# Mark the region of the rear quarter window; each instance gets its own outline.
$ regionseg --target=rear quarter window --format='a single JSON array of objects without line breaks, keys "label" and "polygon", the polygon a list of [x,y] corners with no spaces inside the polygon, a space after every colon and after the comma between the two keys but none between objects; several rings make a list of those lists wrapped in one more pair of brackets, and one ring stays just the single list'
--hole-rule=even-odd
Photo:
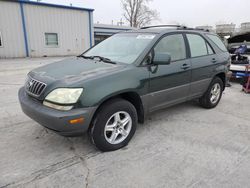
[{"label": "rear quarter window", "polygon": [[220,49],[225,52],[227,52],[228,51],[225,45],[218,36],[211,34],[206,34],[206,36],[216,44],[219,48]]}]

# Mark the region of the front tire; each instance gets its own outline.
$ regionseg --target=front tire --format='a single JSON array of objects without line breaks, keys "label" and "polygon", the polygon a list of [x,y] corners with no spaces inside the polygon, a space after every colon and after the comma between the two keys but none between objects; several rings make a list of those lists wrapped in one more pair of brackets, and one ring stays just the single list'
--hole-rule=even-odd
[{"label": "front tire", "polygon": [[223,84],[222,80],[218,77],[215,77],[212,81],[210,85],[209,86],[208,90],[206,92],[199,100],[200,105],[205,108],[210,109],[216,107],[220,101],[222,95],[223,89]]},{"label": "front tire", "polygon": [[101,106],[97,113],[90,131],[90,136],[92,141],[96,146],[96,147],[102,151],[113,151],[121,148],[127,145],[133,136],[135,132],[138,120],[136,108],[128,101],[121,99],[112,99]]}]

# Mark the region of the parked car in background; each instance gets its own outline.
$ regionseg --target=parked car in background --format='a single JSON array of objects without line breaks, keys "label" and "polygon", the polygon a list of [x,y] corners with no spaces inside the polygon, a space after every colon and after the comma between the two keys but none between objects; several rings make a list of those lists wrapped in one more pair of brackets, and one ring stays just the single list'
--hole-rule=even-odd
[{"label": "parked car in background", "polygon": [[228,39],[228,47],[229,53],[234,54],[237,49],[242,45],[246,45],[247,47],[247,51],[244,53],[249,54],[250,54],[250,33],[248,32],[244,32],[246,33],[241,33],[234,35]]},{"label": "parked car in background", "polygon": [[225,79],[228,68],[230,57],[225,46],[218,36],[207,31],[193,29],[180,26],[154,26],[116,34],[76,57],[35,69],[30,72],[24,87],[19,90],[19,99],[23,112],[42,125],[62,135],[69,136],[81,135],[88,130],[92,142],[102,151],[112,151],[126,146],[134,135],[138,122],[143,123],[145,118],[152,112],[180,103],[195,99],[199,99],[200,104],[205,108],[215,108],[220,101],[225,85]]},{"label": "parked car in background", "polygon": [[245,72],[245,65],[249,64],[250,54],[250,33],[242,33],[231,37],[231,38],[228,39],[228,49],[231,55],[231,64],[230,69],[233,73],[234,76],[237,72]]}]

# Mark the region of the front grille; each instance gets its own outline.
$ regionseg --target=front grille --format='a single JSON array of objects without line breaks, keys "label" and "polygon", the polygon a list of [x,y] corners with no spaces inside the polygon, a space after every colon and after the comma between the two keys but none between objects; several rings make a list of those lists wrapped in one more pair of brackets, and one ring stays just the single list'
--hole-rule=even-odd
[{"label": "front grille", "polygon": [[30,94],[34,96],[40,96],[42,92],[43,92],[46,87],[46,84],[37,80],[34,79],[30,77],[28,77],[28,78],[25,85],[26,91]]}]

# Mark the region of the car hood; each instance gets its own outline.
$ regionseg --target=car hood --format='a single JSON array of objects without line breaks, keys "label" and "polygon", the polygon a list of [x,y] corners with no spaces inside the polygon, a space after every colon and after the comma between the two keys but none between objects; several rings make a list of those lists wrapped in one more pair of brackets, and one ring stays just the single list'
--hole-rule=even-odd
[{"label": "car hood", "polygon": [[65,87],[66,86],[68,85],[73,87],[76,83],[81,83],[90,79],[94,79],[107,75],[111,74],[118,71],[122,71],[128,65],[124,64],[113,64],[101,62],[100,61],[90,60],[79,57],[80,58],[72,58],[40,67],[33,70],[29,73],[29,76],[33,78],[43,82],[47,84],[56,83]]}]

